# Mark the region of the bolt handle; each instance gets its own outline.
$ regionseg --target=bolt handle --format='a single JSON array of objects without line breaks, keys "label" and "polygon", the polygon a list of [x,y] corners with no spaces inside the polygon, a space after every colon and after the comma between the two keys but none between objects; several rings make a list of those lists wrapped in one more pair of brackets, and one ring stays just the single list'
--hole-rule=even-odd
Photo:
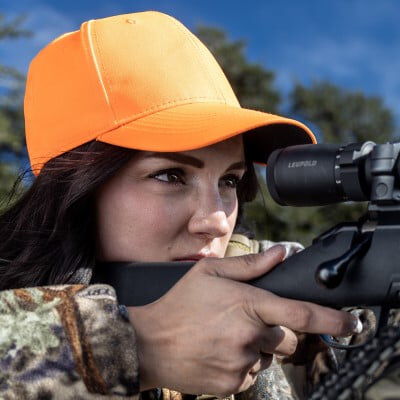
[{"label": "bolt handle", "polygon": [[342,255],[334,259],[324,262],[319,265],[315,274],[315,279],[317,283],[328,289],[334,289],[341,283],[351,262],[357,258],[365,254],[371,243],[372,236],[369,232],[360,235],[359,240],[354,244]]}]

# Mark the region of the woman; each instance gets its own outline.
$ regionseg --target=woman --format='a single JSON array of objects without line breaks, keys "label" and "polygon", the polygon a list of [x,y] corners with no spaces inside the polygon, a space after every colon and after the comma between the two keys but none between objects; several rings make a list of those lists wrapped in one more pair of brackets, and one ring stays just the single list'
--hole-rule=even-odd
[{"label": "woman", "polygon": [[[11,398],[95,398],[99,394],[129,397],[149,389],[166,387],[186,393],[211,393],[221,396],[244,391],[254,383],[258,373],[269,366],[273,355],[290,355],[295,351],[297,339],[293,331],[346,335],[357,330],[358,320],[349,314],[311,304],[284,299],[251,287],[242,282],[264,274],[285,257],[284,247],[276,246],[267,252],[234,258],[224,258],[243,203],[255,197],[255,177],[252,161],[264,162],[272,149],[292,144],[316,141],[311,132],[297,121],[241,108],[216,61],[198,39],[173,18],[156,11],[112,17],[83,23],[79,31],[61,36],[41,51],[31,63],[25,98],[26,138],[32,169],[38,177],[25,195],[1,217],[1,288],[5,290],[0,294],[4,321],[1,332],[2,394]],[[161,299],[147,306],[126,308],[117,305],[113,289],[105,285],[88,285],[97,261],[193,261],[197,264]]]}]

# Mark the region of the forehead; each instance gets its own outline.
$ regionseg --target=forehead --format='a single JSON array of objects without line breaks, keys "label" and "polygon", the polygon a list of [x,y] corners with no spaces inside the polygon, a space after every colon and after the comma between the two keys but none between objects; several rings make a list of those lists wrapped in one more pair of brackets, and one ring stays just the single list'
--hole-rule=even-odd
[{"label": "forehead", "polygon": [[139,163],[145,162],[148,160],[156,160],[166,158],[174,160],[184,164],[187,163],[199,167],[216,165],[223,167],[227,164],[237,163],[245,161],[243,141],[242,136],[239,135],[232,138],[204,147],[197,149],[178,152],[165,152],[167,153],[157,152],[139,151],[133,159],[131,160],[130,165],[136,165]]}]

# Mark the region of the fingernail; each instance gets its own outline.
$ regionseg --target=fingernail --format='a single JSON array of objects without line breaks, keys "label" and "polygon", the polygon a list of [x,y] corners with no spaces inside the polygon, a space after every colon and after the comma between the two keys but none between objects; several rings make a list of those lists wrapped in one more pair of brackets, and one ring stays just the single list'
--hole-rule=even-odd
[{"label": "fingernail", "polygon": [[284,246],[285,252],[285,254],[283,260],[285,260],[289,255],[290,249],[289,251],[289,246]]},{"label": "fingernail", "polygon": [[363,325],[361,321],[358,317],[353,317],[353,333],[359,334],[360,333],[363,331]]},{"label": "fingernail", "polygon": [[288,251],[285,245],[280,244],[278,245],[273,246],[273,248],[275,252],[280,252],[280,254],[283,250],[284,255],[283,253],[282,260],[280,261],[284,261],[286,258],[288,254]]}]

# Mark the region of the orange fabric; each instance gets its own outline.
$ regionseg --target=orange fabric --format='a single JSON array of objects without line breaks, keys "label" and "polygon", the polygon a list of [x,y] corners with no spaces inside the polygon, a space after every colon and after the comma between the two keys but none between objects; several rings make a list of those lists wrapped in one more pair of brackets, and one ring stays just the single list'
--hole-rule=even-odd
[{"label": "orange fabric", "polygon": [[214,143],[256,127],[277,123],[282,123],[297,126],[305,142],[315,143],[315,138],[310,130],[299,122],[268,114],[241,108],[224,74],[214,58],[202,43],[179,22],[170,16],[154,11],[122,15],[84,22],[79,30],[63,35],[41,50],[31,63],[28,75],[25,99],[26,139],[32,167],[36,175],[47,160],[91,140],[97,140],[129,148],[156,151],[180,151],[192,149]]}]

